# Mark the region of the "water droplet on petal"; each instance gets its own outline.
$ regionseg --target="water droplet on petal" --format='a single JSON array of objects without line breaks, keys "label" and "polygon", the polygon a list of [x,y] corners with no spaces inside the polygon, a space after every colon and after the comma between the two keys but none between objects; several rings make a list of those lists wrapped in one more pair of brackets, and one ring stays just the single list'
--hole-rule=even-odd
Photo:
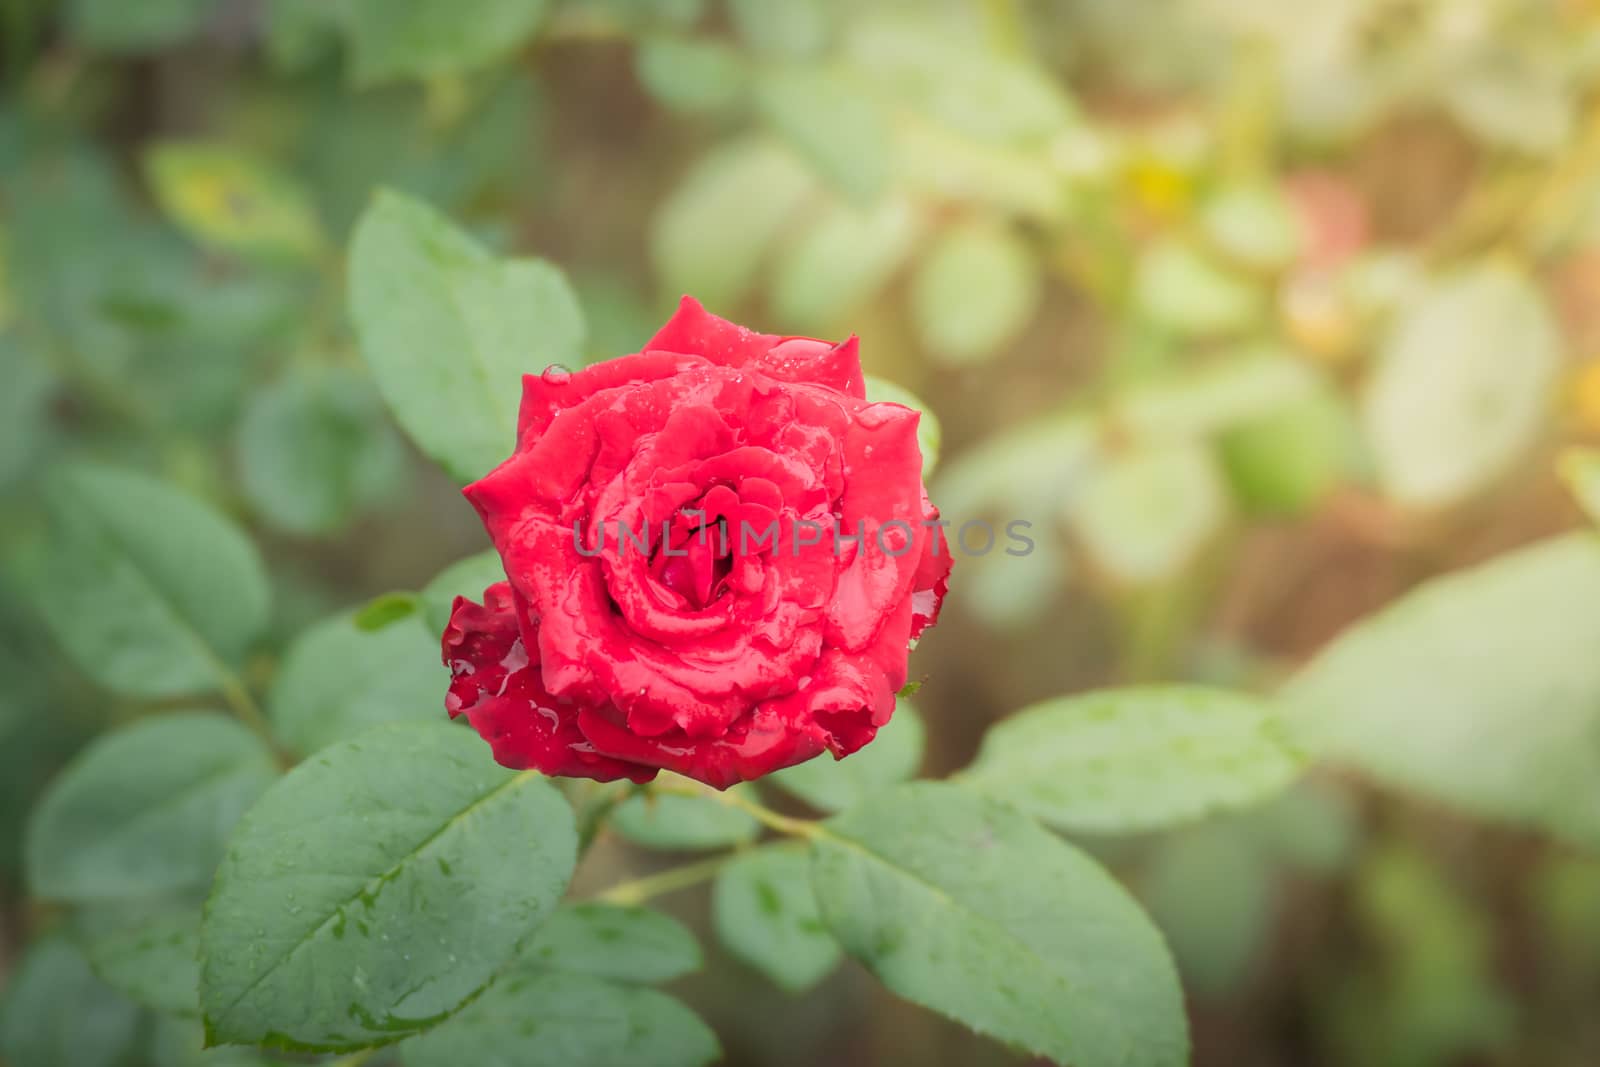
[{"label": "water droplet on petal", "polygon": [[886,403],[873,403],[865,406],[855,412],[855,419],[858,425],[867,430],[875,430],[884,426],[894,419],[900,416],[902,409],[897,405]]},{"label": "water droplet on petal", "polygon": [[567,384],[573,376],[569,370],[559,364],[551,364],[541,373],[541,379],[546,385],[555,386],[561,386]]}]

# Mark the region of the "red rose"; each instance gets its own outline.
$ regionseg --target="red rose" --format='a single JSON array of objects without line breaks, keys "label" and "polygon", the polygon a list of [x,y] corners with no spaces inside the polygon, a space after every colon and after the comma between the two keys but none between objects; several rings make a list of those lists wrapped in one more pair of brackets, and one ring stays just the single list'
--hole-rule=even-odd
[{"label": "red rose", "polygon": [[890,403],[867,403],[855,337],[841,344],[758,334],[717,317],[686,297],[674,317],[642,351],[569,374],[555,369],[525,378],[516,449],[510,459],[463,491],[481,515],[510,580],[487,588],[482,605],[457,598],[442,649],[453,678],[446,704],[452,717],[464,713],[505,766],[557,775],[648,781],[663,767],[722,789],[830,751],[837,759],[862,747],[888,721],[906,677],[909,645],[937,617],[952,559],[922,484],[916,411]]}]

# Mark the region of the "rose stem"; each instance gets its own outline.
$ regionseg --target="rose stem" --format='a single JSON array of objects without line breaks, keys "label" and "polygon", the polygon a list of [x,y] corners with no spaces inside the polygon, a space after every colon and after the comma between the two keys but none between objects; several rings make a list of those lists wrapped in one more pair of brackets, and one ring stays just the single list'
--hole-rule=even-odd
[{"label": "rose stem", "polygon": [[689,887],[712,877],[738,853],[730,852],[704,860],[676,867],[648,876],[616,884],[596,895],[595,900],[616,905],[637,905],[656,896]]}]

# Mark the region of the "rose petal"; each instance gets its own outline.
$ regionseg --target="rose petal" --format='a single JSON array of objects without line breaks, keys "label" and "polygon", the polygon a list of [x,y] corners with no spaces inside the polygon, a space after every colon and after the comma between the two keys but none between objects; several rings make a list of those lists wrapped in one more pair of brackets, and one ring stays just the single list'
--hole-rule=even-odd
[{"label": "rose petal", "polygon": [[514,769],[536,769],[548,775],[581,776],[604,782],[624,777],[636,782],[650,781],[656,774],[655,768],[599,754],[578,727],[576,711],[557,702],[542,686],[537,661],[530,658],[514,615],[509,584],[499,582],[485,590],[483,606],[457,596],[443,639],[444,661],[453,674],[446,707],[452,718],[465,714],[473,728],[490,743],[496,762]]}]

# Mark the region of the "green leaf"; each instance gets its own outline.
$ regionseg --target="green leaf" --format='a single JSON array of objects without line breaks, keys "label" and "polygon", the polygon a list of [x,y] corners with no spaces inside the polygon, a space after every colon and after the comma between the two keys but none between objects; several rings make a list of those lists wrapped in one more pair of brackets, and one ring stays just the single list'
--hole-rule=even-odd
[{"label": "green leaf", "polygon": [[405,592],[391,592],[374,598],[353,612],[351,621],[355,628],[364,632],[374,632],[384,629],[401,620],[417,614],[421,608],[420,597],[416,594]]},{"label": "green leaf", "polygon": [[1144,251],[1139,258],[1133,283],[1135,304],[1150,320],[1181,335],[1203,337],[1239,333],[1259,321],[1266,311],[1264,293],[1248,281],[1229,273],[1188,244],[1174,238],[1161,240]]},{"label": "green leaf", "polygon": [[800,849],[779,846],[760,848],[740,855],[721,870],[713,887],[713,918],[718,935],[730,952],[787,991],[799,994],[817,983],[837,966],[842,951],[822,921],[809,878],[809,860]]},{"label": "green leaf", "polygon": [[139,1009],[95,977],[80,952],[59,936],[35,943],[10,978],[0,1001],[0,1058],[16,1067],[116,1067],[124,1062],[137,1035]]},{"label": "green leaf", "polygon": [[385,186],[429,202],[441,211],[453,211],[487,201],[509,208],[509,196],[531,182],[545,152],[544,100],[531,72],[519,68],[496,72],[487,78],[441,79],[428,89],[410,84],[354,93],[324,77],[319,92],[307,101],[298,117],[305,122],[301,169],[314,189],[331,228],[346,235],[371,202],[374,188]]},{"label": "green leaf", "polygon": [[565,0],[564,8],[574,15],[590,18],[600,25],[620,28],[632,32],[671,27],[687,27],[702,22],[710,0]]},{"label": "green leaf", "polygon": [[329,748],[293,771],[240,821],[216,878],[202,928],[201,1000],[211,1043],[258,1043],[317,1050],[341,1050],[391,1042],[439,1022],[490,981],[554,907],[574,869],[576,838],[570,810],[558,792],[535,772],[514,773],[495,766],[480,738],[447,724],[390,726]]},{"label": "green leaf", "polygon": [[[15,334],[2,329],[7,315],[4,270],[4,261],[0,258],[0,491],[37,468],[37,460],[51,434],[50,408],[60,384],[40,352],[24,345]],[[0,242],[5,235],[0,230]]]},{"label": "green leaf", "polygon": [[1600,663],[1592,653],[1600,644],[1600,541],[1587,532],[1548,540],[1459,572],[1434,579],[1344,633],[1288,682],[1279,696],[1297,740],[1317,754],[1478,815],[1538,828],[1587,845],[1600,842],[1600,750],[1593,742],[1600,728]]},{"label": "green leaf", "polygon": [[167,1016],[154,1019],[150,1036],[150,1062],[153,1067],[294,1067],[293,1063],[252,1049],[235,1046],[205,1049],[203,1026],[196,1020]]},{"label": "green leaf", "polygon": [[662,283],[668,291],[693,294],[712,309],[734,305],[751,290],[769,250],[783,228],[814,188],[814,180],[801,162],[784,149],[764,141],[740,141],[717,148],[700,159],[669,194],[654,218],[651,239],[651,258]]},{"label": "green leaf", "polygon": [[56,662],[47,638],[22,621],[18,605],[0,592],[0,676],[6,680],[0,688],[0,882],[14,886],[22,881],[24,830],[47,783],[102,723],[96,702],[82,702],[69,696],[57,671],[44,666]]},{"label": "green leaf", "polygon": [[904,264],[924,227],[924,219],[915,204],[907,198],[889,195],[869,209],[835,204],[782,247],[771,294],[774,309],[782,320],[823,334],[845,323],[849,314],[875,296]]},{"label": "green leaf", "polygon": [[1159,846],[1142,878],[1143,900],[1171,946],[1184,979],[1193,987],[1213,995],[1226,993],[1240,986],[1260,957],[1272,932],[1275,884],[1267,860],[1247,837],[1232,828],[1206,827],[1186,831]]},{"label": "green leaf", "polygon": [[549,0],[410,0],[402,5],[389,0],[348,0],[346,31],[353,45],[355,81],[363,85],[405,77],[426,78],[480,68],[508,57],[538,30],[550,6]]},{"label": "green leaf", "polygon": [[241,150],[219,143],[173,142],[158,145],[145,152],[144,165],[157,202],[176,224],[199,243],[223,250],[271,258],[312,259],[323,250],[325,241],[308,194],[294,179]]},{"label": "green leaf", "polygon": [[666,36],[652,36],[640,42],[636,52],[636,71],[642,86],[658,101],[672,109],[688,113],[714,113],[733,109],[742,104],[751,73],[743,56],[722,42]]},{"label": "green leaf", "polygon": [[1600,914],[1592,905],[1600,896],[1600,858],[1553,853],[1542,856],[1527,883],[1527,896],[1540,945],[1558,959],[1564,958],[1563,969],[1571,968],[1590,976],[1596,974],[1596,962],[1600,960]]},{"label": "green leaf", "polygon": [[269,696],[267,711],[275,731],[292,750],[306,755],[381,724],[406,721],[444,721],[444,695],[449,681],[437,642],[418,616],[401,619],[376,631],[359,628],[352,613],[344,613],[322,621],[303,633],[289,648]]},{"label": "green leaf", "polygon": [[532,968],[629,982],[652,983],[668,981],[700,969],[704,959],[694,935],[677,920],[649,908],[613,905],[589,901],[565,904],[546,919],[519,958]]},{"label": "green leaf", "polygon": [[1361,831],[1359,818],[1347,794],[1309,780],[1236,818],[1274,862],[1309,874],[1330,877],[1343,871],[1360,845]]},{"label": "green leaf", "polygon": [[454,598],[464,596],[481,603],[485,588],[506,580],[505,570],[498,553],[491,549],[460,560],[446,568],[428,582],[421,592],[422,610],[430,632],[441,636],[448,623]]},{"label": "green leaf", "polygon": [[1442,869],[1414,847],[1397,842],[1370,854],[1350,893],[1359,937],[1386,947],[1378,973],[1352,976],[1354,988],[1344,996],[1350,1047],[1340,1056],[1345,1062],[1427,1064],[1503,1058],[1513,1045],[1518,1029],[1514,1000],[1498,979],[1493,916],[1463,880]]},{"label": "green leaf", "polygon": [[224,662],[235,659],[266,625],[270,594],[264,568],[253,546],[234,526],[189,496],[144,475],[101,466],[79,465],[60,470],[50,478],[45,495],[55,534],[39,572],[28,579],[35,605],[61,646],[84,672],[107,688],[134,696],[155,698],[201,692],[215,687]]},{"label": "green leaf", "polygon": [[1397,502],[1420,507],[1440,507],[1481,490],[1504,474],[1545,432],[1562,360],[1560,333],[1542,294],[1525,275],[1505,263],[1477,264],[1441,279],[1399,315],[1381,349],[1365,395],[1362,414],[1383,489]]},{"label": "green leaf", "polygon": [[1469,62],[1439,78],[1434,88],[1446,110],[1476,139],[1512,151],[1539,157],[1553,157],[1571,142],[1578,115],[1571,81],[1558,62],[1533,58],[1521,50],[1484,48]]},{"label": "green leaf", "polygon": [[1114,580],[1131,584],[1151,583],[1169,577],[1186,566],[1222,527],[1228,512],[1228,496],[1214,455],[1201,445],[1174,441],[1129,449],[1089,471],[1073,497],[1067,517],[1072,530],[1095,563]]},{"label": "green leaf", "polygon": [[658,310],[646,296],[641,285],[614,270],[590,271],[576,282],[587,321],[592,325],[588,347],[589,365],[626,353],[639,352],[661,326]]},{"label": "green leaf", "polygon": [[981,28],[962,18],[964,11],[949,9],[874,12],[850,20],[844,50],[851,61],[912,110],[991,148],[1004,144],[1037,145],[1072,128],[1075,110],[1056,79],[1035,63],[981,45]]},{"label": "green leaf", "polygon": [[165,910],[139,916],[137,921],[87,939],[83,947],[94,969],[102,979],[137,1002],[162,1013],[198,1019],[200,1012],[198,998],[199,974],[199,914],[197,910]]},{"label": "green leaf", "polygon": [[742,39],[755,51],[776,56],[803,56],[815,54],[824,47],[831,30],[827,0],[789,0],[783,3],[772,3],[767,0],[728,0],[728,12],[734,28]]},{"label": "green leaf", "polygon": [[1250,345],[1199,367],[1138,384],[1115,397],[1109,415],[1116,429],[1146,439],[1185,439],[1222,432],[1271,417],[1284,408],[1316,395],[1325,386],[1306,357],[1272,345]]},{"label": "green leaf", "polygon": [[115,52],[150,52],[172,44],[192,34],[216,5],[216,0],[143,0],[139,3],[127,3],[122,0],[69,0],[67,7],[68,28],[75,42],[93,49]]},{"label": "green leaf", "polygon": [[1049,701],[1016,713],[989,730],[974,764],[958,779],[963,785],[1010,804],[1052,826],[1075,832],[1125,833],[1164,828],[1214,812],[1248,806],[1284,789],[1299,775],[1303,760],[1282,741],[1283,730],[1272,705],[1247,695],[1195,686],[1147,686],[1105,690]]},{"label": "green leaf", "polygon": [[948,363],[961,364],[984,360],[1015,339],[1032,317],[1042,292],[1039,268],[1028,246],[1011,231],[986,222],[968,222],[952,227],[938,237],[912,279],[911,307],[920,335],[932,355]]},{"label": "green leaf", "polygon": [[1590,448],[1569,448],[1562,453],[1558,468],[1560,475],[1580,507],[1592,522],[1600,523],[1600,449]]},{"label": "green leaf", "polygon": [[893,402],[919,411],[918,442],[922,457],[922,473],[925,481],[937,465],[940,453],[942,430],[939,419],[925,403],[905,388],[885,380],[868,375],[865,380],[867,399],[872,402]]},{"label": "green leaf", "polygon": [[[641,792],[630,797],[613,811],[609,823],[617,832],[637,844],[654,849],[673,850],[693,850],[722,848],[753,840],[759,833],[760,826],[750,815],[708,796],[689,796],[659,792]],[[735,790],[748,791],[747,786],[734,786]]]},{"label": "green leaf", "polygon": [[137,897],[203,886],[210,880],[231,826],[279,775],[272,754],[260,740],[239,724],[218,714],[184,712],[153,717],[96,739],[52,784],[34,811],[27,833],[26,860],[30,890],[40,897],[78,901]]},{"label": "green leaf", "polygon": [[1225,187],[1209,198],[1203,207],[1201,220],[1207,238],[1215,249],[1230,261],[1253,270],[1274,271],[1286,267],[1299,252],[1304,237],[1292,205],[1282,191],[1270,185],[1245,184]]},{"label": "green leaf", "polygon": [[1172,962],[1158,932],[1123,889],[1087,856],[1007,806],[948,784],[925,783],[900,787],[825,823],[814,843],[813,880],[824,919],[841,944],[896,993],[1014,1046],[1074,1067],[1180,1067],[1189,1051],[1182,994]]},{"label": "green leaf", "polygon": [[405,1067],[458,1067],[466,1062],[478,1067],[616,1067],[623,1064],[649,1064],[653,1067],[698,1067],[720,1059],[720,1048],[714,1033],[678,1000],[656,991],[613,983],[590,976],[521,969],[506,976],[447,1023],[401,1046]]},{"label": "green leaf", "polygon": [[386,419],[379,399],[367,380],[344,370],[322,374],[294,376],[255,393],[239,427],[237,444],[241,489],[270,524],[290,533],[313,535],[337,532],[364,511],[393,497],[405,482],[406,460],[403,444]]},{"label": "green leaf", "polygon": [[[754,87],[756,105],[764,118],[823,178],[856,204],[869,205],[882,195],[890,177],[889,123],[868,94],[845,73],[834,69],[776,65],[762,69]],[[786,9],[791,5],[769,5],[773,10]]]},{"label": "green leaf", "polygon": [[1221,462],[1238,500],[1257,514],[1301,514],[1311,509],[1333,489],[1351,466],[1357,438],[1353,419],[1342,396],[1330,387],[1320,389],[1265,416],[1245,422],[1225,432],[1217,441]]},{"label": "green leaf", "polygon": [[521,376],[550,364],[581,365],[584,327],[576,297],[558,269],[539,259],[498,260],[430,208],[395,193],[380,193],[357,226],[351,249],[351,310],[363,353],[394,415],[423,451],[463,483],[483,475],[506,458],[514,446]]},{"label": "green leaf", "polygon": [[913,122],[894,126],[894,177],[900,188],[940,200],[968,204],[1057,227],[1066,221],[1073,209],[1073,196],[1067,179],[1043,152],[975,142],[936,125]]},{"label": "green leaf", "polygon": [[893,718],[866,747],[839,761],[825,753],[809,761],[780,771],[769,777],[768,781],[797,796],[819,810],[838,811],[855,806],[874,793],[913,777],[921,763],[925,742],[925,728],[919,715],[909,701],[902,698],[897,702]]},{"label": "green leaf", "polygon": [[304,70],[334,51],[343,33],[347,4],[340,0],[274,0],[265,5],[263,31],[267,50],[275,66],[287,71]]}]

